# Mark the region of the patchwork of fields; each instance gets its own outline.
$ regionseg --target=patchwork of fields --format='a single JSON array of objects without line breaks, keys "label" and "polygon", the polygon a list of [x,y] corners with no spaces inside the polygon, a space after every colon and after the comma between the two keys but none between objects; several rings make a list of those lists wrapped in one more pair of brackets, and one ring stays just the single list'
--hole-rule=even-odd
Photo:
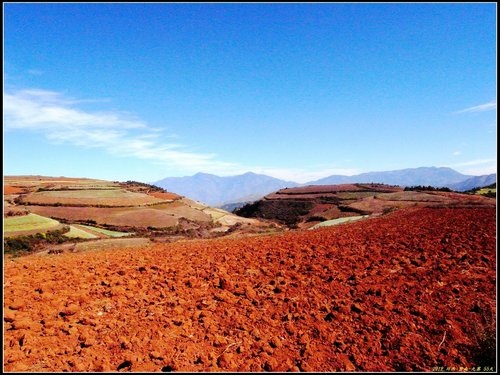
[{"label": "patchwork of fields", "polygon": [[33,192],[22,197],[20,203],[32,205],[47,205],[70,206],[101,206],[105,207],[116,206],[137,206],[158,204],[172,201],[172,199],[162,199],[146,194],[133,192],[122,189],[102,189],[78,190],[64,190]]},{"label": "patchwork of fields", "polygon": [[494,199],[478,195],[471,195],[440,191],[408,191],[400,187],[380,184],[342,184],[338,185],[315,185],[293,188],[286,188],[267,195],[262,199],[239,208],[236,213],[244,217],[275,220],[292,228],[299,228],[306,229],[325,221],[363,215],[379,215],[395,210],[411,207],[465,207],[469,206],[484,207],[495,207],[496,203]]},{"label": "patchwork of fields", "polygon": [[[243,218],[143,183],[24,176],[7,178],[4,187],[4,244],[13,243],[9,251],[4,250],[4,370],[18,372],[211,371],[306,371],[328,372],[339,371],[432,371],[438,368],[494,366],[496,343],[496,200],[478,195],[422,191],[405,191],[398,187],[375,184],[359,184],[283,189],[251,207],[263,219]],[[300,229],[289,231],[276,223],[276,217],[296,225]]]},{"label": "patchwork of fields", "polygon": [[64,237],[77,240],[87,240],[136,235],[137,230],[144,235],[152,231],[201,236],[220,235],[236,225],[244,225],[249,228],[262,226],[258,220],[241,218],[222,210],[214,209],[154,186],[131,181],[124,183],[87,179],[40,177],[42,176],[7,176],[4,180],[4,214],[5,220],[4,233],[10,237],[43,233],[53,230],[65,230]]}]

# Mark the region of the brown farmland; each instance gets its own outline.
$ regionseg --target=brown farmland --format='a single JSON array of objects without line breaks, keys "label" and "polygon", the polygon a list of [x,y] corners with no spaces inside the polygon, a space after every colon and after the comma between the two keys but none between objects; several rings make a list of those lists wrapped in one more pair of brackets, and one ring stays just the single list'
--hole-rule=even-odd
[{"label": "brown farmland", "polygon": [[133,206],[150,205],[162,203],[169,201],[165,199],[160,199],[148,194],[139,193],[128,191],[124,189],[115,189],[79,190],[74,189],[64,191],[54,190],[29,193],[21,198],[24,204],[39,205],[55,205],[57,204],[65,206]]},{"label": "brown farmland", "polygon": [[406,191],[402,187],[383,184],[358,183],[354,184],[324,185],[311,185],[303,187],[286,188],[267,195],[260,200],[246,205],[235,211],[238,215],[250,218],[266,219],[287,225],[291,228],[309,228],[322,221],[361,215],[379,215],[402,208],[411,207],[468,207],[472,206],[481,207],[496,207],[495,199],[475,195],[438,191]]},{"label": "brown farmland", "polygon": [[17,194],[25,192],[25,189],[19,187],[7,185],[4,185],[4,189],[3,193],[4,195],[8,195]]},{"label": "brown farmland", "polygon": [[[265,232],[278,226],[253,219],[243,218],[221,210],[217,210],[155,186],[134,181],[120,182],[79,178],[35,176],[4,176],[4,218],[31,213],[58,220],[65,224],[88,224],[119,231],[134,232],[141,236],[166,236],[165,241],[177,240],[181,238],[207,238],[238,233]],[[29,244],[27,251],[45,251],[45,243]],[[8,253],[20,247],[27,249],[21,239],[9,245]],[[16,234],[33,234],[29,232]]]},{"label": "brown farmland", "polygon": [[340,226],[265,236],[187,241],[168,244],[154,244],[148,247],[13,258],[4,262],[4,371],[367,371],[431,371],[438,366],[458,369],[494,365],[491,355],[491,337],[495,338],[496,302],[496,208],[409,208],[383,216]]}]

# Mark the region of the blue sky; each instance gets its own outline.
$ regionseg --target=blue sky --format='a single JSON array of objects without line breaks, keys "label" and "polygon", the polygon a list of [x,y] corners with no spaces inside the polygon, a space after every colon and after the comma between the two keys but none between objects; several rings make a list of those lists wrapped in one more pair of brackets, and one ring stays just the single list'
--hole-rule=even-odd
[{"label": "blue sky", "polygon": [[191,175],[200,171],[220,175],[234,175],[251,171],[301,183],[334,174],[352,174],[428,166],[446,166],[468,175],[496,173],[496,3],[453,3],[400,4],[364,3],[269,4],[73,3],[4,3],[4,175],[31,174],[152,182],[166,177]]}]

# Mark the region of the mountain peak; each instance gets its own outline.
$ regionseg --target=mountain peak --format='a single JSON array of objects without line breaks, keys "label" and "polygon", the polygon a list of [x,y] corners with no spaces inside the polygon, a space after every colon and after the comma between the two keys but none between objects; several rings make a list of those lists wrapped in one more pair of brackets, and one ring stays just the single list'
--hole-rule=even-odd
[{"label": "mountain peak", "polygon": [[[216,175],[214,175],[202,172],[199,172],[195,174],[191,177],[212,177]],[[188,177],[190,176],[186,176],[184,177]]]}]

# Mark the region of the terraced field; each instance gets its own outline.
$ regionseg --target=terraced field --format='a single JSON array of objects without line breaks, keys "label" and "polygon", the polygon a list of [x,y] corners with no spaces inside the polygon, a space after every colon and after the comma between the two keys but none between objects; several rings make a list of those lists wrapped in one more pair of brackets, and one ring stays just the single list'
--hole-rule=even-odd
[{"label": "terraced field", "polygon": [[[48,246],[36,238],[19,239],[9,242],[9,252],[24,250],[43,251],[44,246],[51,247],[55,241],[66,241],[65,237],[71,239],[76,243],[78,239],[89,240],[135,235],[140,236],[166,236],[163,241],[178,240],[183,238],[220,236],[229,233],[248,231],[266,231],[270,225],[254,219],[241,218],[225,211],[214,209],[155,186],[133,181],[115,182],[101,180],[35,176],[5,176],[4,181],[4,218],[8,219],[7,235],[13,237],[30,234],[43,233],[50,229],[62,229],[65,225],[69,225],[69,232],[62,234]],[[33,227],[33,223],[27,219],[35,217],[40,221],[40,227]],[[31,214],[23,219],[18,219],[27,213]],[[15,222],[19,224],[14,228]]]},{"label": "terraced field", "polygon": [[100,237],[96,234],[91,233],[90,231],[84,230],[75,225],[71,225],[70,228],[69,232],[65,233],[65,236],[69,238],[76,238],[91,239],[95,239]]},{"label": "terraced field", "polygon": [[23,188],[18,187],[14,186],[6,185],[4,187],[4,193],[5,195],[18,194],[25,192],[25,189]]},{"label": "terraced field", "polygon": [[38,233],[45,233],[51,230],[61,229],[63,226],[59,221],[55,220],[31,213],[27,215],[4,218],[4,224],[3,228],[4,236],[8,237]]},{"label": "terraced field", "polygon": [[122,232],[114,231],[96,227],[85,225],[80,225],[79,227],[90,232],[96,232],[107,237],[117,238],[118,237],[124,237],[132,235],[133,233]]},{"label": "terraced field", "polygon": [[57,190],[33,192],[23,196],[21,203],[29,205],[42,205],[77,206],[100,206],[104,207],[121,206],[138,206],[158,204],[172,201],[172,199],[160,199],[146,194],[133,192],[122,189],[91,189],[79,190]]},{"label": "terraced field", "polygon": [[362,215],[379,215],[395,210],[415,206],[425,207],[436,206],[446,207],[461,206],[496,207],[496,200],[476,195],[470,195],[450,192],[432,191],[406,191],[401,187],[379,184],[342,184],[338,185],[312,185],[304,187],[282,189],[274,193],[267,195],[262,199],[242,207],[236,211],[237,214],[246,217],[272,220],[286,225],[292,228],[309,228],[328,220],[334,220]]},{"label": "terraced field", "polygon": [[117,183],[109,181],[103,180],[84,178],[56,177],[46,176],[4,176],[4,186],[15,186],[30,189],[37,189],[41,187],[48,189],[74,188],[79,189],[83,187],[88,188],[113,188],[119,186]]}]

